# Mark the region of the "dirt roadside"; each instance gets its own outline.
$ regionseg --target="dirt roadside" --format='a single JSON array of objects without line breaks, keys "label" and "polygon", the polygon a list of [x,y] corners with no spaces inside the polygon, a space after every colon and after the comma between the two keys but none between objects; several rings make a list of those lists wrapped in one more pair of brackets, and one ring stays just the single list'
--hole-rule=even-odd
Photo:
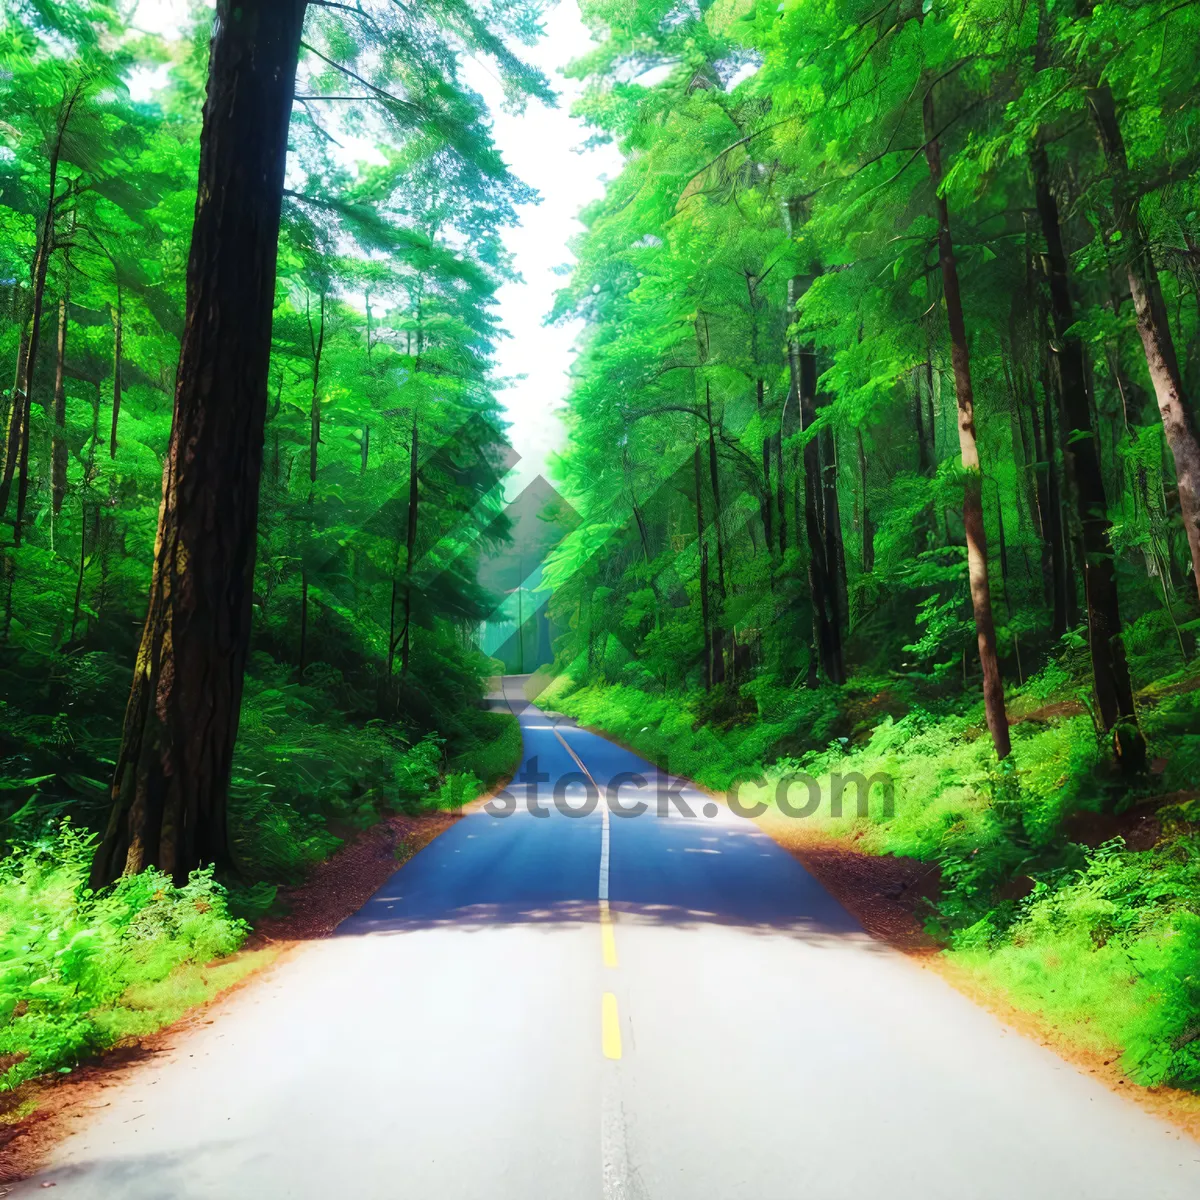
[{"label": "dirt roadside", "polygon": [[[949,984],[1019,1034],[1040,1043],[1066,1061],[1200,1142],[1200,1095],[1171,1087],[1147,1088],[1134,1083],[1120,1068],[1118,1051],[1102,1054],[1080,1047],[1068,1034],[1034,1013],[1015,1007],[999,989],[989,987],[963,969],[925,929],[925,918],[941,884],[936,867],[915,859],[870,854],[856,847],[852,840],[834,837],[772,810],[754,822],[793,856],[860,922],[868,934],[904,954],[917,969],[934,971]],[[1133,812],[1110,828],[1106,825],[1100,838],[1117,834],[1136,839],[1144,823],[1140,812]],[[642,752],[601,729],[580,724],[560,713],[548,714],[616,743],[641,758]],[[725,796],[693,783],[694,787],[724,805]]]},{"label": "dirt roadside", "polygon": [[1200,1141],[1200,1095],[1169,1087],[1147,1088],[1134,1083],[1121,1069],[1117,1050],[1105,1055],[1079,1046],[1069,1034],[1035,1013],[1014,1007],[999,988],[991,987],[965,970],[925,931],[922,918],[939,887],[937,868],[914,859],[875,855],[856,849],[852,842],[802,828],[802,824],[773,812],[756,823],[801,862],[806,869],[859,920],[870,935],[904,953],[918,969],[930,970],[1016,1032],[1043,1045],[1080,1070]]}]

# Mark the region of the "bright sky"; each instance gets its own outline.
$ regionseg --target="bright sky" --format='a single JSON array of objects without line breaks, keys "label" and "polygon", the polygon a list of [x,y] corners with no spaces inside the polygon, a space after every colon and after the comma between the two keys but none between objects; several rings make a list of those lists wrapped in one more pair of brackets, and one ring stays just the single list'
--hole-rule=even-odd
[{"label": "bright sky", "polygon": [[[494,114],[494,140],[514,174],[541,194],[541,203],[522,209],[520,225],[506,232],[505,239],[523,281],[503,287],[499,296],[501,321],[511,336],[500,343],[498,355],[499,372],[506,377],[525,376],[500,394],[512,425],[508,435],[521,458],[507,491],[510,499],[546,467],[547,454],[563,445],[563,427],[555,415],[566,395],[574,341],[581,331],[578,322],[548,328],[543,321],[563,280],[553,269],[570,261],[567,241],[582,228],[576,218],[581,208],[602,194],[604,178],[620,171],[620,156],[612,145],[579,153],[588,131],[569,111],[582,88],[559,73],[567,63],[587,52],[591,44],[575,0],[551,0],[544,21],[546,35],[534,48],[519,48],[524,57],[542,69],[561,98],[554,109],[534,101],[520,115],[504,112],[501,88],[488,67],[472,61],[464,66],[467,83],[486,98]],[[140,0],[133,23],[140,28],[170,36],[178,34],[188,10],[188,0]],[[135,92],[148,95],[165,77],[165,72],[150,72],[135,83]],[[349,147],[356,157],[366,156],[370,146]]]},{"label": "bright sky", "polygon": [[566,396],[573,343],[581,331],[578,321],[548,328],[543,322],[564,279],[553,269],[572,260],[566,242],[582,228],[576,217],[580,209],[602,194],[604,178],[617,175],[622,159],[613,145],[579,152],[588,131],[569,111],[582,89],[577,81],[563,78],[559,72],[569,62],[587,52],[592,45],[575,0],[559,0],[545,17],[546,37],[523,55],[545,72],[560,97],[558,108],[549,108],[535,101],[519,116],[502,111],[499,84],[473,64],[468,64],[467,79],[488,101],[494,112],[494,138],[504,158],[518,177],[541,193],[542,203],[523,209],[521,224],[504,235],[524,282],[504,286],[499,294],[502,321],[511,336],[499,345],[499,365],[503,375],[525,377],[501,394],[512,425],[508,437],[522,458],[508,492],[511,499],[532,478],[545,471],[547,453],[562,446],[564,430],[555,414]]}]

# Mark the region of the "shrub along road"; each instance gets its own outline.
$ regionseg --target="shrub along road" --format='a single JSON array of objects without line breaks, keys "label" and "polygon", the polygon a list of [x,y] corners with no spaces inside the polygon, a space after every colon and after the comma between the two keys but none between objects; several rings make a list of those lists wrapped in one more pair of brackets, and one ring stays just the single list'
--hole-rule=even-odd
[{"label": "shrub along road", "polygon": [[[1181,1198],[1200,1195],[1200,1146],[995,1021],[930,972],[875,941],[790,856],[756,828],[687,786],[677,790],[694,817],[656,815],[659,773],[623,748],[525,705],[514,677],[505,689],[522,723],[525,760],[503,819],[477,808],[411,860],[332,939],[314,942],[220,1006],[213,1023],[179,1035],[173,1047],[130,1074],[55,1151],[49,1166],[14,1195],[54,1183],[57,1197],[138,1200],[219,1196],[530,1200],[784,1200],[838,1200],[883,1194],[895,1200]],[[649,788],[621,787],[624,806],[647,797],[651,810],[636,818],[554,811],[553,782],[576,772],[569,801],[582,806],[586,776],[604,790],[624,772],[641,773]],[[536,757],[544,817],[529,812],[524,775]]]}]

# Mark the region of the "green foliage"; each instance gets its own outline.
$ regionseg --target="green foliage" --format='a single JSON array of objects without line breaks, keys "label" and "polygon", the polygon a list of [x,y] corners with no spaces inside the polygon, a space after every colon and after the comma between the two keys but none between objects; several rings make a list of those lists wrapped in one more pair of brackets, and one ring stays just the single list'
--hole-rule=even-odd
[{"label": "green foliage", "polygon": [[[1153,851],[1089,849],[1068,836],[1085,814],[1111,825],[1125,808],[1199,784],[1195,590],[1173,458],[1126,285],[1131,264],[1161,292],[1160,338],[1174,346],[1192,400],[1200,383],[1200,326],[1195,302],[1198,193],[1196,7],[1163,2],[1031,5],[750,0],[689,5],[585,3],[600,46],[572,68],[589,86],[579,112],[624,154],[624,168],[589,211],[557,312],[586,321],[558,475],[582,520],[551,561],[558,675],[548,703],[617,735],[647,756],[713,787],[761,776],[742,796],[772,800],[778,779],[803,770],[825,781],[820,826],[875,853],[909,855],[939,866],[943,888],[928,923],[973,968],[1058,1023],[1083,1023],[1142,1080],[1196,1083],[1195,836],[1180,827]],[[997,764],[981,703],[978,638],[994,631],[1011,738],[1012,755]],[[884,772],[894,781],[894,812],[873,798],[867,815],[831,815],[829,775]],[[964,496],[981,487],[990,601],[968,584]],[[1127,735],[1136,717],[1157,774],[1121,778],[1113,762],[1112,729]],[[1098,517],[1111,550],[1119,603],[1097,611],[1100,556],[1082,542]],[[1096,699],[1125,669],[1103,641],[1117,634],[1136,701],[1105,717]],[[1061,353],[1077,337],[1087,379],[1085,404],[1070,411]],[[1097,103],[1110,93],[1121,152],[1100,148]],[[955,301],[939,258],[952,245],[965,334],[952,336]],[[1104,499],[1083,504],[1078,487],[1094,451]],[[1050,278],[1052,239],[1064,242],[1065,280]],[[974,399],[969,422],[960,407],[968,358]],[[1071,322],[1054,327],[1065,281]]]},{"label": "green foliage", "polygon": [[1122,1065],[1139,1084],[1200,1088],[1200,1060],[1195,1035],[1200,1019],[1200,979],[1195,968],[1200,948],[1200,842],[1190,833],[1152,851],[1130,852],[1121,838],[1104,844],[1088,855],[1085,865],[1058,883],[1040,882],[1021,906],[1017,921],[998,939],[990,929],[973,927],[960,936],[960,960],[982,977],[1004,988],[1015,1002],[1044,1016],[1083,1044],[1102,1052],[1123,1051]]},{"label": "green foliage", "polygon": [[[1140,1084],[1200,1087],[1195,1031],[1200,1025],[1200,983],[1195,969],[1200,899],[1200,799],[1157,810],[1165,838],[1149,850],[1131,850],[1120,837],[1091,849],[1072,840],[1070,820],[1086,812],[1104,816],[1119,785],[1088,715],[1032,717],[1015,726],[1012,758],[998,767],[983,729],[980,703],[960,714],[933,703],[934,712],[893,682],[814,691],[769,687],[762,679],[742,690],[756,694],[758,713],[731,726],[698,720],[704,696],[643,692],[624,685],[579,684],[561,674],[540,701],[624,740],[645,757],[720,790],[740,781],[739,801],[774,806],[779,780],[802,771],[819,780],[822,804],[810,818],[812,829],[849,839],[859,851],[913,857],[938,866],[942,887],[924,913],[928,927],[964,969],[1020,1007],[1037,1013],[1081,1046],[1122,1057],[1123,1068]],[[1142,725],[1169,765],[1159,788],[1195,788],[1200,780],[1200,692],[1194,671],[1167,679],[1142,695]],[[853,806],[856,790],[837,818],[831,812],[830,772],[886,775],[892,783],[890,812],[876,784],[864,817]],[[1013,709],[1076,693],[1069,643],[1050,667],[1010,698]]]},{"label": "green foliage", "polygon": [[[538,34],[536,5],[505,0],[478,11],[455,0],[418,5],[310,6],[299,67],[279,253],[253,598],[255,623],[229,796],[229,830],[238,877],[216,883],[203,873],[178,890],[152,872],[95,897],[83,891],[90,834],[103,828],[150,577],[180,349],[212,11],[201,4],[176,40],[146,35],[131,27],[132,9],[95,0],[56,5],[19,0],[0,15],[0,416],[0,517],[11,534],[0,547],[0,831],[6,897],[1,901],[8,1007],[0,1007],[0,1056],[7,1086],[179,1012],[172,995],[203,995],[203,963],[236,947],[250,919],[353,832],[389,813],[439,803],[448,791],[474,792],[511,770],[515,725],[475,709],[492,664],[474,646],[474,632],[494,603],[476,578],[480,557],[506,540],[496,289],[513,275],[500,234],[532,192],[510,175],[491,141],[488,108],[463,80],[463,62],[473,54],[491,63],[513,107],[549,90],[513,49]],[[358,163],[343,148],[350,137],[372,160]],[[45,934],[22,949],[23,925]]]},{"label": "green foliage", "polygon": [[46,1071],[68,1069],[81,1058],[106,1048],[129,1029],[123,1010],[139,1007],[130,991],[162,982],[184,964],[203,964],[237,950],[247,931],[244,923],[229,914],[225,891],[207,871],[196,871],[182,888],[155,870],[124,878],[112,889],[98,896],[85,886],[95,838],[66,823],[40,841],[12,849],[0,866],[0,1091]]},{"label": "green foliage", "polygon": [[461,741],[460,747],[449,761],[450,770],[473,775],[483,787],[492,788],[509,779],[521,762],[522,740],[519,723],[509,712],[479,711],[473,718],[470,734]]}]

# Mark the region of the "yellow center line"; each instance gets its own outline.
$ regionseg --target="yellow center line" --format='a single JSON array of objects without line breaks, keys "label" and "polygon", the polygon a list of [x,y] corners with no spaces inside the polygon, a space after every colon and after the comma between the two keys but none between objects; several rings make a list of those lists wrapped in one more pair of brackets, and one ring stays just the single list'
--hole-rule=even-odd
[{"label": "yellow center line", "polygon": [[619,1060],[622,1056],[621,1037],[617,1001],[615,994],[611,992],[605,992],[602,999],[602,1048],[604,1056],[611,1060]]},{"label": "yellow center line", "polygon": [[[613,920],[608,897],[609,855],[609,816],[607,806],[602,800],[602,843],[599,888],[599,917],[603,963],[606,968],[618,968],[618,960]],[[613,992],[604,992],[602,999],[602,1050],[605,1057],[611,1060],[620,1060],[622,1056],[621,1038],[617,1000]],[[558,730],[554,727],[553,734],[599,794],[600,788],[581,759]]]},{"label": "yellow center line", "polygon": [[612,918],[608,900],[601,900],[599,904],[600,908],[600,923],[602,952],[604,964],[607,968],[616,968],[618,964],[616,944]]}]

